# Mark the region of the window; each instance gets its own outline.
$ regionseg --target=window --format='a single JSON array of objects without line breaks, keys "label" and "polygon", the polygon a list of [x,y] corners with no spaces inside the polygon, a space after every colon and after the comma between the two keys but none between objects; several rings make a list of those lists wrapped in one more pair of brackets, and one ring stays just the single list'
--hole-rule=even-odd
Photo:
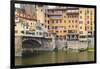
[{"label": "window", "polygon": [[27,22],[26,25],[27,26],[29,26]]},{"label": "window", "polygon": [[87,24],[89,24],[89,21],[87,21]]},{"label": "window", "polygon": [[66,18],[66,16],[63,17]]},{"label": "window", "polygon": [[45,29],[47,27],[45,24]]},{"label": "window", "polygon": [[83,34],[83,31],[78,32],[81,34]]},{"label": "window", "polygon": [[59,31],[56,31],[57,34]]},{"label": "window", "polygon": [[54,26],[52,26],[52,29],[54,29]]},{"label": "window", "polygon": [[32,23],[31,24],[32,26]]},{"label": "window", "polygon": [[49,25],[48,28],[49,29],[50,29]]},{"label": "window", "polygon": [[73,15],[73,19],[75,16],[76,15]]},{"label": "window", "polygon": [[24,31],[22,31],[20,32],[24,34]]},{"label": "window", "polygon": [[46,17],[47,17],[46,13],[45,16]]},{"label": "window", "polygon": [[87,15],[86,11],[85,14],[86,15]]},{"label": "window", "polygon": [[52,13],[54,13],[54,10],[52,10]]},{"label": "window", "polygon": [[60,23],[62,23],[62,20],[60,20]]},{"label": "window", "polygon": [[70,24],[70,19],[69,22]]},{"label": "window", "polygon": [[46,23],[46,20],[45,21]]},{"label": "window", "polygon": [[62,31],[59,32],[62,33]]},{"label": "window", "polygon": [[88,28],[89,30],[89,27]]},{"label": "window", "polygon": [[15,33],[18,33],[18,30],[15,30]]},{"label": "window", "polygon": [[72,25],[72,28],[74,28],[74,25]]},{"label": "window", "polygon": [[76,27],[77,29],[77,24]]},{"label": "window", "polygon": [[41,13],[43,11],[41,8]]},{"label": "window", "polygon": [[70,29],[70,24],[69,27]]},{"label": "window", "polygon": [[15,17],[16,20],[18,20],[18,17]]},{"label": "window", "polygon": [[85,30],[86,32],[87,28],[85,25]]},{"label": "window", "polygon": [[86,36],[80,36],[80,38],[86,38]]},{"label": "window", "polygon": [[90,16],[91,15],[93,14],[91,10]]},{"label": "window", "polygon": [[75,31],[73,30],[68,30],[68,33],[75,33]]},{"label": "window", "polygon": [[40,35],[42,35],[41,31],[39,34]]},{"label": "window", "polygon": [[48,19],[48,23],[49,25],[49,21]]},{"label": "window", "polygon": [[87,16],[87,19],[89,19],[89,16]]},{"label": "window", "polygon": [[72,20],[72,23],[74,23],[74,20]]},{"label": "window", "polygon": [[75,20],[76,23],[79,21]]},{"label": "window", "polygon": [[57,38],[60,36],[56,35]]},{"label": "window", "polygon": [[82,21],[78,22],[81,24],[84,22]]},{"label": "window", "polygon": [[66,20],[64,20],[64,23],[66,23]]},{"label": "window", "polygon": [[52,20],[52,23],[54,23],[54,20]]},{"label": "window", "polygon": [[42,26],[44,25],[43,23]]},{"label": "window", "polygon": [[59,28],[57,27],[59,26],[55,26],[55,29]]},{"label": "window", "polygon": [[64,26],[64,29],[66,29],[66,26]]},{"label": "window", "polygon": [[49,18],[49,14],[47,17]]},{"label": "window", "polygon": [[80,16],[80,19],[82,19],[82,16]]},{"label": "window", "polygon": [[77,16],[76,16],[77,18],[79,17]]},{"label": "window", "polygon": [[28,29],[28,26],[26,26],[26,29]]},{"label": "window", "polygon": [[72,14],[72,19],[74,17]]},{"label": "window", "polygon": [[87,10],[87,15],[89,12],[89,10]]},{"label": "window", "polygon": [[92,22],[91,20],[91,24],[92,26]]},{"label": "window", "polygon": [[62,35],[60,35],[60,38],[62,38]]},{"label": "window", "polygon": [[38,30],[42,30],[42,28],[38,26],[35,28]]},{"label": "window", "polygon": [[80,11],[80,15],[82,12],[83,11]]},{"label": "window", "polygon": [[92,31],[92,26],[91,29]]},{"label": "window", "polygon": [[38,32],[35,33],[38,35]]},{"label": "window", "polygon": [[67,30],[62,31],[65,33],[66,31]]},{"label": "window", "polygon": [[56,20],[56,23],[58,23],[58,20]]},{"label": "window", "polygon": [[34,31],[32,34],[33,35],[35,35]]},{"label": "window", "polygon": [[75,32],[77,33],[77,29]]},{"label": "window", "polygon": [[82,29],[82,26],[80,26],[80,29]]}]

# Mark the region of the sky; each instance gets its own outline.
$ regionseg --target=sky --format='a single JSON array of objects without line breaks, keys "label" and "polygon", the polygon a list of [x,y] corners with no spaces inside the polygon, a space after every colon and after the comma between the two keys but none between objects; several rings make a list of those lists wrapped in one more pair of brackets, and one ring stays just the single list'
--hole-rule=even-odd
[{"label": "sky", "polygon": [[[16,9],[17,8],[20,8],[20,4],[15,4]],[[47,6],[50,8],[55,8],[57,6]]]},{"label": "sky", "polygon": [[50,8],[55,8],[57,6],[47,6]]},{"label": "sky", "polygon": [[20,4],[15,4],[15,6],[16,8],[20,8]]}]

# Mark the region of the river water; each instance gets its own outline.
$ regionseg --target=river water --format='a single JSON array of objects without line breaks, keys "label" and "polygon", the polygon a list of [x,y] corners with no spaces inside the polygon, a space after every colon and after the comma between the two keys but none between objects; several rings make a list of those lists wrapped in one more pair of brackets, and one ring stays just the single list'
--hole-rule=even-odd
[{"label": "river water", "polygon": [[62,63],[77,62],[92,61],[94,61],[94,52],[86,52],[88,51],[80,52],[72,51],[68,50],[70,51],[46,51],[42,52],[44,51],[40,51],[33,53],[28,53],[28,52],[22,55],[24,56],[20,57],[15,57],[15,65],[30,65],[41,64],[45,64],[58,63]]}]

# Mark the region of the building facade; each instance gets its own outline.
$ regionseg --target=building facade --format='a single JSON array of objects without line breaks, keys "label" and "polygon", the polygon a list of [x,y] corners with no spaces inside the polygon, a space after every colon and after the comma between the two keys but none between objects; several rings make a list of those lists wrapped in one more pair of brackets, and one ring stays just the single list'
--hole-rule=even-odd
[{"label": "building facade", "polygon": [[87,40],[88,37],[92,37],[94,33],[94,9],[92,8],[87,8],[71,7],[65,7],[67,8],[63,7],[57,7],[50,9],[48,8],[46,12],[46,18],[48,26],[48,32],[51,33],[56,33],[56,37],[61,39],[65,39],[67,38],[69,40]]},{"label": "building facade", "polygon": [[21,7],[20,8],[16,8],[15,15],[16,15],[15,18],[15,22],[16,26],[15,24],[16,35],[19,35],[17,34],[22,35],[24,32],[24,34],[31,35],[38,37],[43,37],[45,32],[47,35],[47,32],[48,28],[47,30],[47,24],[45,22],[45,9],[43,5],[30,5],[22,4],[20,5]]},{"label": "building facade", "polygon": [[16,15],[15,20],[15,32],[18,34],[22,35],[23,33],[26,34],[34,35],[38,37],[44,37],[45,34],[45,37],[52,37],[50,36],[54,33],[56,34],[56,38],[60,39],[77,40],[87,40],[87,38],[92,37],[93,37],[95,29],[94,31],[94,15],[95,17],[94,13],[94,9],[92,8],[75,7],[61,7],[57,6],[53,8],[49,8],[48,6],[39,4],[40,5],[27,5],[22,4],[20,9],[17,8],[15,14]]},{"label": "building facade", "polygon": [[78,27],[79,23],[79,8],[75,7],[69,7],[71,8],[68,7],[66,12],[68,13],[66,13],[67,19],[67,36],[69,40],[77,40],[79,36],[78,34],[79,32],[79,25]]},{"label": "building facade", "polygon": [[22,9],[17,8],[15,11],[15,35],[23,35],[27,34],[34,35],[34,33],[36,29],[36,20],[34,16],[34,18],[30,16],[25,14]]},{"label": "building facade", "polygon": [[94,33],[94,21],[95,23],[94,18],[95,15],[94,14],[94,9],[92,8],[79,8],[79,40],[87,40],[87,38],[92,37],[93,37]]},{"label": "building facade", "polygon": [[56,37],[62,39],[62,38],[66,38],[66,23],[65,21],[64,23],[64,18],[66,22],[66,20],[64,17],[64,13],[62,12],[65,12],[65,9],[59,8],[55,8],[57,9],[47,9],[46,14],[48,26],[48,32],[51,33],[56,33]]}]

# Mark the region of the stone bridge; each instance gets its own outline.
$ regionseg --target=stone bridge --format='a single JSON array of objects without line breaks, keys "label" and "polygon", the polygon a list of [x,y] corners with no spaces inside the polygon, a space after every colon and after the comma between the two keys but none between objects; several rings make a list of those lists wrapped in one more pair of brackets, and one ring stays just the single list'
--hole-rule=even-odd
[{"label": "stone bridge", "polygon": [[57,40],[55,37],[51,38],[37,37],[22,36],[15,36],[15,56],[22,56],[22,52],[24,51],[28,51],[26,50],[34,52],[34,50],[37,50],[50,51],[54,50],[55,48],[62,49],[68,48],[75,49],[85,48],[89,47],[91,47],[89,48],[94,47],[94,43],[93,45],[94,41],[93,42],[94,38],[93,40],[92,38],[90,43],[86,42],[74,41],[61,40]]},{"label": "stone bridge", "polygon": [[26,50],[31,50],[29,51],[38,50],[53,50],[55,47],[55,38],[50,38],[36,37],[22,36],[15,36],[15,56],[22,56],[22,52]]},{"label": "stone bridge", "polygon": [[31,37],[23,37],[22,40],[22,48],[37,48],[42,47],[43,43],[43,38],[39,38],[33,37],[35,38]]}]

